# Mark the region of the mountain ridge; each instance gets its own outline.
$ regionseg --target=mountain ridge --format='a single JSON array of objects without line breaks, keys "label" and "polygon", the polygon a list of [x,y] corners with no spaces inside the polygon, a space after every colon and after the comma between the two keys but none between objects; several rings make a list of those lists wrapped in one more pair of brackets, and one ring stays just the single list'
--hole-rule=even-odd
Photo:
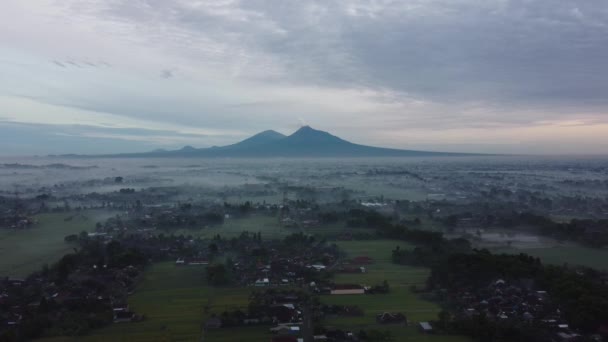
[{"label": "mountain ridge", "polygon": [[[479,154],[410,150],[405,150],[370,146],[353,143],[333,135],[327,132],[315,129],[309,126],[302,126],[292,134],[287,136],[273,130],[266,130],[236,143],[223,146],[215,146],[208,148],[195,148],[189,145],[177,150],[169,150],[159,149],[152,152],[111,154],[92,156],[79,156],[82,157],[105,157],[109,158],[132,157],[186,157],[223,158],[298,157],[403,157],[446,156],[470,156]],[[74,157],[74,155],[62,155],[67,156]]]}]

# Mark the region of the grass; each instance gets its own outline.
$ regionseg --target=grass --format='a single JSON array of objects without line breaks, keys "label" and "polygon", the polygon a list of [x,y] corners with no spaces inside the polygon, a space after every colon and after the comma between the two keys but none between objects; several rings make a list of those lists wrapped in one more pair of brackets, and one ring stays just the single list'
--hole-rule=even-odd
[{"label": "grass", "polygon": [[[40,214],[34,218],[39,222],[31,228],[20,230],[0,230],[0,256],[0,276],[24,277],[33,272],[38,270],[45,264],[49,264],[56,261],[72,250],[73,246],[64,242],[64,237],[71,234],[77,234],[84,230],[89,231],[94,229],[96,222],[104,220],[113,214],[109,212],[100,210],[82,211],[78,214],[68,213],[56,213]],[[72,220],[65,221],[70,216],[74,216]]]},{"label": "grass", "polygon": [[564,246],[541,248],[527,248],[523,249],[507,248],[497,249],[493,252],[500,253],[513,253],[511,254],[525,253],[540,258],[545,263],[549,264],[562,265],[566,263],[572,265],[581,265],[603,270],[608,270],[608,248],[596,248],[574,245],[564,245]]},{"label": "grass", "polygon": [[[62,337],[43,340],[50,342],[155,341],[202,341],[201,323],[212,314],[233,309],[246,308],[251,288],[214,288],[206,285],[203,267],[177,267],[171,262],[153,264],[144,274],[144,278],[135,294],[129,298],[129,304],[135,312],[146,315],[144,322],[134,323],[115,324],[103,329],[93,331],[90,335],[74,338]],[[344,318],[327,320],[327,325],[353,329],[380,329],[393,331],[396,341],[469,341],[465,338],[448,336],[429,336],[418,333],[415,327],[388,327],[375,325],[375,314],[387,310],[404,312],[413,320],[427,320],[435,318],[439,309],[435,304],[417,298],[409,289],[410,284],[423,284],[428,274],[428,270],[394,265],[389,261],[390,251],[397,243],[393,241],[349,241],[339,243],[351,255],[368,255],[376,260],[368,273],[359,275],[338,275],[338,282],[360,282],[375,284],[387,278],[392,288],[391,294],[374,296],[322,296],[323,302],[329,302],[361,305],[366,310],[366,316],[362,318]],[[208,331],[203,340],[209,342],[269,341],[270,335],[267,327],[244,327],[230,330],[223,329]],[[402,248],[409,247],[401,243]]]},{"label": "grass", "polygon": [[[114,324],[106,328],[94,331],[89,335],[76,338],[61,337],[61,338],[46,339],[47,342],[70,342],[81,341],[85,342],[120,341],[198,341],[202,339],[201,325],[210,314],[240,308],[246,308],[251,289],[245,288],[214,288],[206,285],[203,267],[176,267],[171,261],[152,265],[146,272],[142,283],[134,295],[129,298],[129,305],[136,313],[146,315],[144,322],[132,323]],[[211,342],[234,341],[267,341],[269,334],[266,326],[250,328],[209,331],[203,340]]]},{"label": "grass", "polygon": [[[373,241],[345,241],[337,243],[350,257],[361,256],[368,256],[374,259],[374,263],[366,267],[367,272],[362,274],[338,274],[334,280],[338,283],[353,283],[367,285],[375,285],[387,280],[391,289],[389,294],[379,295],[346,295],[342,296],[330,295],[322,296],[321,301],[328,304],[351,305],[356,305],[364,309],[365,315],[360,317],[344,317],[327,319],[326,325],[339,327],[356,331],[364,329],[390,330],[397,341],[471,341],[465,337],[458,336],[426,335],[418,333],[415,323],[436,319],[440,309],[436,304],[419,298],[410,288],[413,285],[423,287],[429,273],[429,269],[392,264],[390,259],[391,251],[398,245],[402,248],[412,248],[407,244],[399,241],[385,240],[375,240]],[[411,323],[409,327],[377,325],[375,321],[376,315],[385,312],[403,312]]]},{"label": "grass", "polygon": [[[139,323],[115,324],[103,329],[93,331],[90,335],[76,338],[63,337],[44,340],[49,342],[154,341],[199,341],[203,339],[212,342],[235,341],[268,341],[270,336],[266,327],[250,327],[226,330],[222,329],[210,331],[202,336],[201,325],[210,314],[238,308],[246,308],[251,288],[214,288],[206,285],[203,268],[193,267],[177,267],[171,262],[152,265],[145,273],[144,278],[135,294],[129,298],[129,304],[135,312],[146,315],[146,320]],[[440,308],[434,303],[421,299],[409,289],[412,285],[423,287],[429,273],[428,269],[393,264],[390,259],[391,250],[398,245],[402,248],[413,247],[403,242],[390,240],[373,240],[369,241],[341,241],[336,243],[351,257],[366,255],[374,259],[374,263],[366,267],[368,272],[361,274],[336,274],[336,282],[375,285],[387,280],[392,288],[388,295],[322,296],[321,301],[330,304],[357,305],[364,309],[365,315],[361,317],[344,317],[327,319],[325,325],[357,331],[363,329],[391,330],[396,341],[470,341],[467,337],[419,334],[414,323],[436,319]],[[0,251],[11,256],[12,263],[4,258],[0,261],[0,268],[5,274],[24,275],[70,251],[71,247],[63,242],[63,236],[94,228],[94,223],[111,214],[104,212],[88,212],[70,221],[64,221],[68,214],[47,214],[37,217],[40,223],[32,229],[16,232],[0,231]],[[218,234],[227,237],[239,235],[242,231],[261,232],[264,238],[279,238],[300,230],[283,228],[275,217],[253,216],[245,219],[229,219],[223,226],[199,230],[182,230],[174,233],[208,237]],[[564,262],[583,264],[606,269],[608,262],[608,251],[574,246],[524,250],[512,249],[507,252],[524,252],[539,256],[546,262],[560,264]],[[408,327],[379,325],[375,323],[375,315],[387,311],[405,313],[412,324]],[[327,235],[335,234],[346,229],[340,224],[304,230],[310,234]]]},{"label": "grass", "polygon": [[188,235],[192,235],[193,237],[210,238],[218,234],[227,238],[239,236],[243,231],[256,232],[261,232],[264,239],[270,239],[281,238],[292,233],[289,229],[283,228],[276,217],[259,215],[254,215],[247,218],[233,219],[226,219],[222,225],[208,227],[200,229],[185,229],[171,230],[164,234],[173,234],[177,235],[181,234]]},{"label": "grass", "polygon": [[170,231],[164,234],[186,235],[190,235],[194,237],[211,238],[217,234],[227,238],[238,236],[244,231],[255,232],[261,232],[264,239],[281,239],[290,234],[301,232],[308,234],[325,237],[334,237],[346,231],[355,232],[373,233],[373,230],[367,229],[355,229],[346,227],[344,222],[340,222],[332,224],[325,224],[317,227],[303,228],[286,228],[282,226],[277,217],[260,215],[253,215],[246,218],[230,219],[226,219],[222,225],[209,227],[201,229],[181,229]]}]

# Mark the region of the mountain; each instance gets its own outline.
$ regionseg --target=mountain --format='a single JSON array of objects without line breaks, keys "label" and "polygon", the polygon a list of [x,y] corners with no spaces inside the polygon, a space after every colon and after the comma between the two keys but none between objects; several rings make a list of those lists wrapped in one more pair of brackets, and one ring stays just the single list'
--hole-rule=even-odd
[{"label": "mountain", "polygon": [[182,149],[170,151],[166,150],[158,150],[150,152],[112,155],[105,155],[100,157],[222,157],[245,158],[272,157],[291,157],[295,158],[304,157],[402,157],[425,156],[463,156],[472,154],[392,149],[355,144],[335,136],[327,132],[314,129],[305,125],[292,134],[287,136],[272,130],[264,131],[237,143],[225,146],[198,149],[187,145]]},{"label": "mountain", "polygon": [[279,140],[286,138],[286,136],[280,133],[273,130],[266,130],[242,141],[235,144],[226,146],[226,147],[237,148],[248,148],[261,145]]}]

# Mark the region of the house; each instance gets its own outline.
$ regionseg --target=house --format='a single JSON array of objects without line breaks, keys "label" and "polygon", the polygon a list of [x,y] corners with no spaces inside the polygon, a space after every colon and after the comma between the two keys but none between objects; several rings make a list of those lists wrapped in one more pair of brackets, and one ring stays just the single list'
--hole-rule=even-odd
[{"label": "house", "polygon": [[343,284],[339,285],[335,285],[333,288],[330,292],[330,294],[335,295],[356,295],[365,294],[365,289],[360,285]]},{"label": "house", "polygon": [[563,342],[569,341],[573,341],[577,340],[580,336],[580,335],[574,333],[562,332],[558,332],[557,335],[558,341],[565,341]]},{"label": "house", "polygon": [[210,318],[205,322],[205,328],[208,329],[216,329],[221,328],[222,324],[222,323],[221,319],[215,316]]},{"label": "house", "polygon": [[114,305],[113,307],[113,311],[115,314],[119,312],[128,312],[129,310],[129,308],[127,304],[123,304],[125,305]]},{"label": "house", "polygon": [[271,314],[276,322],[283,323],[293,322],[298,316],[298,312],[295,308],[284,305],[278,305],[271,307]]},{"label": "house", "polygon": [[299,335],[300,333],[300,327],[298,326],[290,326],[289,329],[290,327],[289,334],[292,335]]},{"label": "house", "polygon": [[419,328],[421,332],[426,333],[432,333],[433,331],[433,329],[430,323],[428,322],[420,322],[419,324]]},{"label": "house", "polygon": [[258,287],[265,286],[269,286],[270,284],[269,279],[267,278],[263,278],[255,281],[254,286],[260,286]]},{"label": "house", "polygon": [[201,266],[208,265],[209,263],[209,261],[205,259],[200,259],[196,258],[198,259],[192,259],[188,261],[188,265],[193,266]]},{"label": "house", "polygon": [[9,285],[13,286],[14,287],[20,287],[24,285],[25,284],[25,280],[24,279],[12,278],[8,280]]},{"label": "house", "polygon": [[372,263],[373,263],[373,259],[367,256],[358,256],[353,259],[353,263],[360,265],[368,265]]},{"label": "house", "polygon": [[115,311],[114,314],[114,323],[119,323],[130,322],[134,320],[135,319],[135,315],[133,312],[129,311]]},{"label": "house", "polygon": [[377,315],[376,318],[377,323],[382,324],[406,324],[407,320],[405,315],[401,313],[394,313],[384,312],[384,313]]},{"label": "house", "polygon": [[251,325],[260,324],[261,320],[258,318],[247,318],[243,320],[243,324],[246,325]]},{"label": "house", "polygon": [[271,342],[299,342],[299,340],[297,337],[293,336],[276,336],[271,339]]},{"label": "house", "polygon": [[291,330],[291,327],[287,325],[278,325],[278,326],[271,328],[270,327],[270,332],[274,334],[281,335],[286,335],[290,334]]}]

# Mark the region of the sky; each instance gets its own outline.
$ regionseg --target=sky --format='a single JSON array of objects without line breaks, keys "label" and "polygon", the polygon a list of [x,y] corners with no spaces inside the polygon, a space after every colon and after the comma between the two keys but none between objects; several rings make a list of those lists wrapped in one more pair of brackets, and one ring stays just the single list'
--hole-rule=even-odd
[{"label": "sky", "polygon": [[0,10],[0,155],[134,152],[191,145],[197,147],[230,144],[269,128],[288,135],[305,124],[357,143],[394,148],[491,153],[544,154],[608,154],[608,0],[275,0],[271,1],[251,0],[2,0]]}]

